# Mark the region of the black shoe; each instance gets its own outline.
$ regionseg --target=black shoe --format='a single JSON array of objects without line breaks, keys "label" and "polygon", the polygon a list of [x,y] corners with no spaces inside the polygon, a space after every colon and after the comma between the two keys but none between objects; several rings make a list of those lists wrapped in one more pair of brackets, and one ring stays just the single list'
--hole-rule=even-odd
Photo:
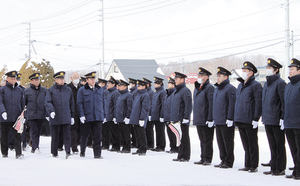
[{"label": "black shoe", "polygon": [[194,164],[201,165],[205,162],[202,160],[201,160],[197,162],[194,162]]},{"label": "black shoe", "polygon": [[173,159],[173,161],[180,161],[180,159],[176,158],[177,159]]},{"label": "black shoe", "polygon": [[123,150],[119,152],[127,154],[131,152],[130,150]]},{"label": "black shoe", "polygon": [[273,171],[266,171],[262,173],[266,175],[271,175],[272,174],[273,176]]},{"label": "black shoe", "polygon": [[190,160],[188,159],[182,158],[178,161],[183,162],[188,162]]},{"label": "black shoe", "polygon": [[290,179],[294,177],[292,173],[291,175],[287,175],[284,177]]},{"label": "black shoe", "polygon": [[137,148],[136,145],[132,144],[131,143],[131,148]]},{"label": "black shoe", "polygon": [[81,152],[80,155],[80,157],[85,157],[85,153]]},{"label": "black shoe", "polygon": [[121,150],[114,148],[113,148],[108,151],[115,152],[119,152]]},{"label": "black shoe", "polygon": [[220,168],[224,169],[228,169],[233,167],[225,164],[222,164],[220,167]]},{"label": "black shoe", "polygon": [[246,167],[238,169],[238,171],[249,171],[251,169],[249,167]]},{"label": "black shoe", "polygon": [[32,148],[31,153],[35,153],[35,150],[33,149]]},{"label": "black shoe", "polygon": [[269,163],[261,163],[261,165],[267,167],[271,165],[271,162],[267,162]]},{"label": "black shoe", "polygon": [[145,153],[138,153],[139,156],[145,156],[147,154]]},{"label": "black shoe", "polygon": [[68,153],[66,155],[66,159],[68,159],[71,155],[72,154]]},{"label": "black shoe", "polygon": [[294,176],[293,179],[298,180],[300,180],[300,176]]},{"label": "black shoe", "polygon": [[90,148],[93,148],[93,145],[89,145],[86,147]]},{"label": "black shoe", "polygon": [[109,148],[107,147],[103,147],[100,149],[105,150],[109,150]]},{"label": "black shoe", "polygon": [[223,165],[223,162],[219,163],[221,164],[214,165],[214,167],[219,168]]},{"label": "black shoe", "polygon": [[103,157],[101,156],[94,156],[94,159],[103,159]]},{"label": "black shoe", "polygon": [[285,170],[281,171],[275,171],[271,174],[275,176],[280,176],[285,175]]},{"label": "black shoe", "polygon": [[16,155],[16,159],[23,159],[24,157],[24,155],[22,154],[18,155]]},{"label": "black shoe", "polygon": [[8,158],[8,155],[2,155],[3,158]]},{"label": "black shoe", "polygon": [[249,168],[251,169],[247,172],[251,173],[255,173],[259,170],[256,168]]},{"label": "black shoe", "polygon": [[65,149],[61,148],[58,148],[58,151],[63,151]]},{"label": "black shoe", "polygon": [[158,148],[153,148],[155,149],[151,149],[152,151],[159,152],[164,152],[166,150]]},{"label": "black shoe", "polygon": [[58,158],[58,155],[52,155],[52,157],[57,158]]},{"label": "black shoe", "polygon": [[202,165],[204,166],[208,166],[212,164],[211,163],[206,161],[204,161]]},{"label": "black shoe", "polygon": [[294,167],[290,167],[289,170],[294,170]]},{"label": "black shoe", "polygon": [[132,155],[136,155],[140,153],[137,151],[135,152],[133,152]]}]

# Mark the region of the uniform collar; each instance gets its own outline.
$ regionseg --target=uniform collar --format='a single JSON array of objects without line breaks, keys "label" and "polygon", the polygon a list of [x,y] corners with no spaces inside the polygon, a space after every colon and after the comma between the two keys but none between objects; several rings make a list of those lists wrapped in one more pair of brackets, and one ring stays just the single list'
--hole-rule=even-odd
[{"label": "uniform collar", "polygon": [[[86,88],[84,89],[88,89],[92,90],[92,89],[87,82],[84,86]],[[94,89],[97,89],[101,87],[96,83],[94,87]]]},{"label": "uniform collar", "polygon": [[241,78],[236,79],[241,82],[243,85],[244,86],[242,87],[247,86],[254,80],[255,80],[255,77],[253,76],[252,75],[244,85],[244,83],[245,81]]},{"label": "uniform collar", "polygon": [[142,93],[147,93],[147,90],[145,89],[140,90],[136,91],[141,94]]},{"label": "uniform collar", "polygon": [[175,86],[174,88],[168,89],[166,89],[167,94],[168,96],[171,95],[175,90]]},{"label": "uniform collar", "polygon": [[18,86],[18,84],[16,82],[13,88],[13,85],[6,81],[6,85],[4,85],[12,89]]},{"label": "uniform collar", "polygon": [[268,76],[266,78],[268,86],[269,85],[270,85],[275,81],[280,78],[280,75],[278,74],[274,74],[276,75]]},{"label": "uniform collar", "polygon": [[39,90],[41,85],[39,84],[37,88],[36,87],[35,85],[31,84],[30,83],[30,88],[34,89],[35,90]]},{"label": "uniform collar", "polygon": [[113,87],[107,90],[110,92],[111,92],[117,89],[115,88],[117,87]]},{"label": "uniform collar", "polygon": [[121,94],[124,94],[128,92],[128,89],[126,89],[118,92]]},{"label": "uniform collar", "polygon": [[130,91],[133,91],[137,89],[137,86],[133,86],[135,87],[130,88]]},{"label": "uniform collar", "polygon": [[197,82],[199,81],[195,81],[195,87],[198,91],[199,90],[201,86],[201,89],[204,89],[209,83],[210,82],[208,78],[207,81],[204,82],[202,86]]},{"label": "uniform collar", "polygon": [[177,92],[184,87],[186,87],[186,83],[185,82],[181,84],[176,86],[177,87],[175,87]]},{"label": "uniform collar", "polygon": [[223,81],[220,85],[217,83],[214,85],[217,86],[219,90],[224,88],[228,83],[229,85],[229,79],[227,79]]},{"label": "uniform collar", "polygon": [[151,86],[146,89],[147,91],[151,91],[152,90],[151,87]]},{"label": "uniform collar", "polygon": [[291,77],[287,77],[290,79],[291,83],[291,84],[295,84],[300,81],[300,75],[296,75],[296,76]]},{"label": "uniform collar", "polygon": [[159,91],[165,89],[163,88],[165,87],[161,86],[154,89],[157,91]]}]

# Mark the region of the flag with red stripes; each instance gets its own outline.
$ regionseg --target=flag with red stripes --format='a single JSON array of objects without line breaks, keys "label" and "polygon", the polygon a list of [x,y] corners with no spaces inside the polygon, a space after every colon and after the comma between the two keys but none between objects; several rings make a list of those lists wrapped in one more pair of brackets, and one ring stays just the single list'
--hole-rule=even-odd
[{"label": "flag with red stripes", "polygon": [[25,107],[21,114],[17,119],[14,125],[13,126],[14,129],[17,130],[18,133],[22,133],[24,128],[25,119],[24,114],[26,110],[26,105]]},{"label": "flag with red stripes", "polygon": [[181,127],[179,122],[175,123],[174,124],[172,123],[168,125],[172,132],[175,134],[176,138],[176,145],[177,147],[180,146],[181,142],[182,134]]}]

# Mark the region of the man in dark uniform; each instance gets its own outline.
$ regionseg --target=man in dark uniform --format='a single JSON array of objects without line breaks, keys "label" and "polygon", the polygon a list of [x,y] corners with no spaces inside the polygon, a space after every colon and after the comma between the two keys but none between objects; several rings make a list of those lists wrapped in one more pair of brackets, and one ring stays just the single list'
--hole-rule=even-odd
[{"label": "man in dark uniform", "polygon": [[279,70],[283,66],[273,59],[269,58],[266,69],[266,77],[267,81],[264,85],[262,95],[262,121],[265,126],[265,129],[269,143],[271,154],[271,170],[263,173],[269,176],[269,174],[276,175],[285,175],[286,163],[285,135],[284,130],[283,120],[284,116],[284,91],[286,84],[284,80],[280,78]]},{"label": "man in dark uniform", "polygon": [[71,127],[74,123],[75,108],[74,101],[71,88],[68,87],[65,83],[65,78],[64,80],[65,72],[61,71],[54,74],[53,77],[55,80],[55,84],[47,90],[45,102],[46,110],[48,114],[49,112],[50,117],[51,133],[51,153],[56,159],[58,156],[58,152],[59,134],[62,129],[63,132],[63,140],[65,148],[66,154],[66,160],[70,156],[71,138]]},{"label": "man in dark uniform", "polygon": [[150,99],[146,89],[147,85],[147,82],[141,80],[137,80],[138,88],[137,94],[133,102],[133,104],[130,119],[130,123],[135,126],[134,127],[137,142],[138,146],[138,150],[135,152],[131,154],[135,155],[137,154],[141,156],[142,156],[146,155],[147,149],[146,133],[145,130],[150,109]]},{"label": "man in dark uniform", "polygon": [[98,159],[102,159],[101,154],[102,127],[102,123],[104,119],[105,107],[105,101],[103,88],[102,88],[96,83],[95,76],[96,72],[92,72],[85,75],[87,79],[87,82],[84,87],[80,88],[78,92],[78,99],[77,97],[78,103],[78,112],[80,115],[80,119],[83,126],[82,129],[82,139],[80,147],[81,150],[80,155],[81,157],[85,157],[85,153],[88,135],[92,132],[93,146],[94,158]]},{"label": "man in dark uniform", "polygon": [[164,114],[164,108],[163,108],[166,95],[166,91],[164,89],[163,83],[163,79],[158,77],[154,77],[155,92],[154,92],[152,100],[151,113],[151,120],[155,127],[156,137],[156,147],[151,150],[158,152],[166,151],[165,150],[166,143],[165,134],[165,128],[164,117],[163,112]]},{"label": "man in dark uniform", "polygon": [[262,87],[260,83],[256,81],[254,75],[257,71],[256,67],[250,62],[247,61],[243,63],[242,72],[242,77],[237,80],[241,82],[238,86],[236,94],[236,98],[234,118],[235,125],[238,126],[239,131],[245,153],[245,167],[238,170],[241,171],[248,171],[249,173],[253,173],[257,172],[259,158],[258,139],[257,135],[258,131],[258,121],[261,116],[262,108]]},{"label": "man in dark uniform", "polygon": [[207,70],[200,67],[199,70],[198,79],[195,83],[194,95],[193,118],[193,124],[196,125],[201,149],[200,161],[193,163],[195,164],[199,164],[207,166],[211,164],[213,153],[213,138],[214,134],[213,119],[213,101],[214,87],[210,83],[209,77],[212,73]]},{"label": "man in dark uniform", "polygon": [[77,147],[80,143],[80,136],[81,138],[80,131],[80,121],[77,109],[77,94],[79,87],[79,75],[77,72],[73,72],[72,76],[70,77],[72,81],[68,84],[66,85],[71,88],[74,99],[75,109],[74,120],[75,124],[71,126],[71,149],[74,154],[78,154],[78,149]]},{"label": "man in dark uniform", "polygon": [[14,146],[16,154],[16,159],[20,159],[24,157],[22,153],[21,146],[21,134],[17,133],[17,131],[12,127],[22,112],[24,108],[24,93],[21,88],[19,88],[17,82],[16,84],[16,79],[17,71],[10,71],[5,74],[7,77],[6,81],[6,85],[0,88],[0,111],[1,115],[0,119],[1,125],[1,148],[2,156],[5,158],[9,157],[8,156],[8,139],[9,131],[11,128],[13,133],[14,139]]},{"label": "man in dark uniform", "polygon": [[147,122],[148,122],[146,126],[146,130],[147,144],[147,149],[151,150],[152,149],[154,148],[154,136],[153,125],[154,125],[151,119],[151,113],[152,101],[154,93],[154,92],[151,88],[151,83],[153,82],[145,78],[143,78],[143,81],[147,83],[147,87],[146,89],[148,94],[150,98],[150,110]]},{"label": "man in dark uniform", "polygon": [[290,82],[286,85],[284,95],[285,106],[284,119],[284,126],[286,134],[287,140],[288,141],[294,164],[294,169],[292,175],[286,175],[286,178],[293,178],[296,180],[300,180],[300,117],[299,113],[300,107],[300,96],[299,92],[300,88],[300,60],[293,58],[289,67],[289,78]]},{"label": "man in dark uniform", "polygon": [[176,159],[173,159],[173,161],[188,162],[190,158],[191,149],[190,148],[189,127],[190,121],[190,117],[192,109],[192,98],[191,91],[186,87],[185,78],[188,77],[184,74],[177,72],[175,72],[175,83],[176,85],[171,105],[171,117],[170,115],[171,124],[174,124],[179,122],[181,125],[180,125],[182,133],[181,143],[179,147],[179,151],[178,155]]},{"label": "man in dark uniform", "polygon": [[116,102],[116,106],[115,111],[116,120],[120,128],[120,132],[122,137],[123,145],[122,153],[130,153],[131,151],[130,129],[129,121],[131,113],[133,101],[133,98],[132,94],[128,91],[128,85],[130,84],[122,80],[120,80],[119,83],[119,91],[120,95],[118,98]]},{"label": "man in dark uniform", "polygon": [[83,87],[86,83],[86,78],[82,76],[80,78],[80,82],[78,86],[79,86],[79,88]]},{"label": "man in dark uniform", "polygon": [[[133,101],[137,93],[137,83],[136,79],[130,78],[128,79],[129,83],[129,88],[130,92],[133,96]],[[130,126],[131,140],[132,144],[131,142],[131,147],[133,148],[137,147],[135,136],[134,131],[133,125],[131,123]]]},{"label": "man in dark uniform", "polygon": [[46,112],[45,103],[45,99],[47,90],[46,88],[41,86],[40,81],[40,73],[33,73],[33,74],[29,76],[30,82],[30,87],[26,89],[25,90],[25,105],[27,106],[26,117],[30,126],[30,130],[32,142],[32,147],[31,152],[34,153],[40,153],[39,145],[41,130],[42,132],[43,123],[47,117]]},{"label": "man in dark uniform", "polygon": [[109,147],[109,137],[110,139],[109,133],[111,134],[112,142],[112,148],[109,150],[112,151],[119,152],[120,150],[121,139],[120,135],[120,131],[119,126],[116,121],[115,110],[116,101],[120,94],[116,87],[117,83],[117,81],[111,76],[107,83],[108,93],[106,100],[106,104],[105,117],[107,122],[106,124],[108,125],[109,129],[109,131],[106,131],[105,139],[105,143],[102,145],[105,147]]},{"label": "man in dark uniform", "polygon": [[217,67],[217,83],[215,84],[216,88],[214,92],[213,103],[213,116],[214,124],[216,127],[216,133],[217,141],[219,149],[219,155],[221,160],[220,164],[214,166],[214,167],[227,168],[232,168],[234,161],[234,141],[235,127],[233,123],[234,115],[235,98],[236,94],[236,88],[230,84],[229,77],[232,74],[228,70],[222,67]]},{"label": "man in dark uniform", "polygon": [[170,125],[171,119],[170,121],[171,110],[171,106],[174,90],[175,92],[175,81],[173,78],[169,77],[168,82],[168,88],[166,91],[166,96],[164,104],[164,122],[166,123],[167,127],[167,132],[169,140],[170,148],[170,150],[165,152],[172,154],[174,153],[178,153],[178,148],[176,145],[176,137],[175,135],[168,126]]}]

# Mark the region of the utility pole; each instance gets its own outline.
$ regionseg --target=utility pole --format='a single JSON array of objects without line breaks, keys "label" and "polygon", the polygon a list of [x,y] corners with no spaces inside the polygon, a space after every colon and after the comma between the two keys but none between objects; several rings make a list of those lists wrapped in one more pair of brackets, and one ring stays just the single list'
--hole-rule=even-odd
[{"label": "utility pole", "polygon": [[291,57],[294,58],[294,41],[295,43],[294,39],[294,35],[292,30],[291,32],[291,45],[292,49],[291,47],[292,52]]},{"label": "utility pole", "polygon": [[103,1],[105,0],[101,0],[102,2],[102,10],[100,10],[102,13],[101,18],[102,16],[102,21],[101,19],[102,23],[102,59],[100,65],[101,78],[104,79],[104,8]]},{"label": "utility pole", "polygon": [[[31,58],[31,23],[29,22],[25,22],[21,24],[28,24],[28,33],[27,31],[28,35],[28,44],[20,44],[23,45],[28,45],[28,56],[25,55],[25,56],[27,59],[26,60],[29,58]],[[23,58],[22,60],[24,60]]]},{"label": "utility pole", "polygon": [[289,0],[286,0],[285,11],[285,56],[286,54],[284,66],[285,69],[284,78],[287,82],[288,81],[288,77],[289,71],[288,65],[290,62],[290,37],[289,20]]}]

